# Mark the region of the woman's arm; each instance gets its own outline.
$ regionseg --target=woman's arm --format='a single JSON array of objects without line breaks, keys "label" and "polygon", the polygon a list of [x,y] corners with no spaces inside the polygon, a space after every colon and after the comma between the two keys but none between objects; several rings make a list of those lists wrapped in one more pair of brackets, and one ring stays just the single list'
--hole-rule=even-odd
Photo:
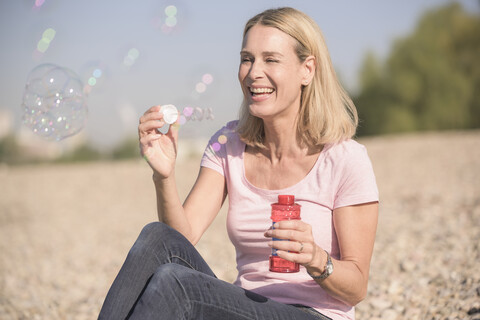
[{"label": "woman's arm", "polygon": [[154,181],[156,190],[157,204],[157,209],[159,220],[167,224],[183,234],[194,245],[198,242],[205,231],[215,218],[222,206],[226,197],[226,186],[224,177],[217,172],[209,168],[201,167],[196,181],[185,201],[182,206],[178,194],[174,175],[169,179],[159,179],[154,176]]},{"label": "woman's arm", "polygon": [[[334,266],[333,272],[330,276],[323,280],[317,280],[317,283],[334,297],[345,302],[350,305],[354,306],[364,299],[367,293],[370,264],[374,245],[378,216],[378,202],[372,203],[343,207],[334,210],[333,215],[334,226],[337,236],[340,252],[340,260],[331,259]],[[326,251],[317,248],[318,253],[311,265],[306,268],[310,274],[315,276],[323,273],[327,259]]]},{"label": "woman's arm", "polygon": [[[316,279],[317,283],[331,295],[336,298],[352,306],[356,305],[366,297],[370,264],[375,238],[378,216],[378,202],[362,204],[338,208],[333,211],[333,222],[339,245],[340,253],[340,260],[332,259],[333,267],[333,273],[325,279]],[[282,258],[302,264],[312,276],[319,276],[324,272],[327,259],[327,253],[314,242],[312,232],[312,226],[302,221],[281,221],[275,224],[275,230],[268,230],[265,236],[283,239],[287,239],[291,241],[270,241],[271,246],[280,250],[276,253]],[[299,252],[302,247],[301,252],[295,253],[287,251]]]},{"label": "woman's arm", "polygon": [[178,194],[175,176],[175,167],[177,152],[178,127],[174,125],[170,126],[166,134],[159,133],[158,129],[165,125],[163,115],[160,111],[160,106],[154,106],[145,112],[140,119],[138,129],[140,149],[142,154],[149,164],[153,171],[153,180],[155,185],[157,202],[157,209],[159,220],[171,226],[184,235],[194,244],[198,241],[203,233],[213,220],[220,209],[226,196],[225,180],[223,176],[212,169],[202,168],[190,193],[183,205]]}]

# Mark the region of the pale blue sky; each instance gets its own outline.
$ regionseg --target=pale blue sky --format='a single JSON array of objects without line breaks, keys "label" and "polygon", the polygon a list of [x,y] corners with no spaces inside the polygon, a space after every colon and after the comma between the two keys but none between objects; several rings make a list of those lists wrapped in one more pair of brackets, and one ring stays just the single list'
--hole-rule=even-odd
[{"label": "pale blue sky", "polygon": [[[381,57],[386,55],[394,39],[406,35],[412,30],[424,10],[450,2],[450,0],[414,0],[396,1],[374,0],[353,1],[261,0],[231,1],[209,0],[202,1],[158,0],[118,1],[110,0],[47,0],[37,9],[32,9],[36,1],[16,0],[2,0],[0,4],[0,71],[0,110],[12,110],[16,127],[20,126],[21,103],[27,75],[36,66],[43,63],[52,63],[72,69],[86,83],[94,68],[101,68],[103,74],[88,96],[89,116],[85,131],[89,141],[100,146],[107,146],[129,135],[135,135],[137,119],[148,107],[157,104],[173,103],[181,108],[189,104],[212,108],[216,117],[214,121],[185,124],[180,132],[184,136],[202,135],[209,136],[227,121],[236,117],[241,98],[241,92],[237,82],[237,70],[243,25],[250,17],[267,8],[291,5],[309,14],[323,30],[335,67],[347,89],[355,89],[358,69],[366,52],[371,50]],[[177,7],[177,25],[169,35],[164,33],[154,23],[165,16],[164,10],[169,4]],[[32,53],[46,28],[54,28],[56,34],[47,51],[40,57],[33,57]],[[202,94],[192,94],[196,85],[207,72],[213,76],[213,81]],[[130,48],[137,48],[139,55],[132,67],[127,67],[122,63]],[[468,11],[478,11],[478,0],[461,0]]]}]

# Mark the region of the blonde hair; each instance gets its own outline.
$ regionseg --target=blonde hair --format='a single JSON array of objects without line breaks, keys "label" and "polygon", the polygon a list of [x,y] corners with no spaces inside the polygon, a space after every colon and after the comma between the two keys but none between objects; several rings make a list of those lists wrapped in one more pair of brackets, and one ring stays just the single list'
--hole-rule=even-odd
[{"label": "blonde hair", "polygon": [[[335,143],[354,137],[358,121],[358,117],[356,109],[352,101],[337,79],[321,30],[312,19],[302,12],[292,8],[286,7],[275,9],[269,9],[251,18],[245,26],[243,36],[245,37],[250,28],[258,24],[276,28],[294,38],[297,43],[295,50],[300,61],[304,62],[307,57],[311,56],[315,57],[316,69],[313,79],[308,85],[303,87],[301,95],[301,103],[297,120],[297,138],[300,144],[310,147],[320,146],[329,143]],[[237,131],[244,142],[249,145],[264,148],[264,131],[262,119],[252,116],[249,111],[248,105],[245,98],[240,109]]]}]

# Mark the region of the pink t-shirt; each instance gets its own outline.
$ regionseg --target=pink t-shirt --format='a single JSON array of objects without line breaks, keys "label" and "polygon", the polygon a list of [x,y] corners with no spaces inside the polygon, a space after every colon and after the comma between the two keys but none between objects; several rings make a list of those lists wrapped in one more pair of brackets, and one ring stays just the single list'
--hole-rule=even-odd
[{"label": "pink t-shirt", "polygon": [[264,237],[264,233],[272,224],[270,218],[271,204],[277,202],[278,194],[290,194],[295,196],[296,203],[301,204],[301,219],[312,226],[315,243],[330,253],[333,258],[340,259],[338,243],[332,219],[332,210],[339,207],[378,201],[378,192],[371,163],[364,146],[352,140],[348,140],[341,143],[325,145],[311,171],[298,183],[288,188],[277,190],[269,190],[257,188],[246,180],[243,158],[245,147],[235,130],[238,121],[231,121],[211,138],[202,159],[201,166],[210,168],[222,174],[226,179],[229,201],[227,228],[229,237],[235,247],[238,275],[235,284],[277,301],[289,304],[300,304],[309,306],[334,319],[355,319],[354,309],[326,293],[306,272],[302,266],[299,273],[275,273],[269,271],[269,257],[271,250],[266,243],[270,240]]}]

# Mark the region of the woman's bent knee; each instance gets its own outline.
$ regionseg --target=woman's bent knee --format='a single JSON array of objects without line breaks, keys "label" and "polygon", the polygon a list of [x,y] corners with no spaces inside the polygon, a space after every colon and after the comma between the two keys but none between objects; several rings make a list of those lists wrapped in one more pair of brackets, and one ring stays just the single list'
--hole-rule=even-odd
[{"label": "woman's bent knee", "polygon": [[130,250],[129,255],[142,256],[146,254],[150,254],[157,251],[162,248],[162,239],[167,232],[168,234],[168,226],[162,223],[158,222],[153,222],[144,226],[137,239],[134,244]]},{"label": "woman's bent knee", "polygon": [[161,243],[165,239],[169,239],[172,233],[176,233],[177,231],[165,224],[161,222],[152,222],[144,226],[139,236],[137,241],[155,244]]},{"label": "woman's bent knee", "polygon": [[144,234],[159,233],[164,232],[164,230],[168,230],[170,227],[167,225],[161,222],[157,222],[151,222],[145,225],[142,230],[140,235]]},{"label": "woman's bent knee", "polygon": [[188,299],[188,292],[192,290],[187,290],[187,286],[191,288],[196,286],[196,283],[199,278],[199,273],[196,271],[184,266],[173,263],[168,263],[158,267],[149,284],[150,289],[156,292],[160,291],[164,294],[171,295],[180,295],[184,299]]},{"label": "woman's bent knee", "polygon": [[141,255],[148,254],[153,254],[158,257],[162,255],[171,249],[177,247],[184,247],[188,244],[190,244],[186,238],[177,231],[169,226],[161,222],[153,222],[144,226],[138,238],[130,251],[130,254],[137,254]]}]

